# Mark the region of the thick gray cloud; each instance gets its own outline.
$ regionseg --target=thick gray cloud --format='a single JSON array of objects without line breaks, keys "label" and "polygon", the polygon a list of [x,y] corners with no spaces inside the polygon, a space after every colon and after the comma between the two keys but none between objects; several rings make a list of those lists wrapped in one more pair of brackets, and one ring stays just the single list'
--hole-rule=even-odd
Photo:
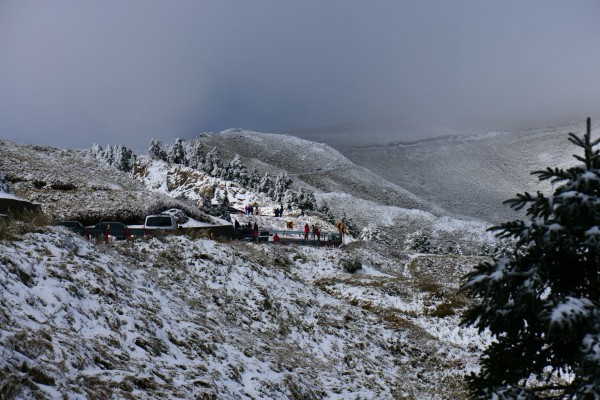
[{"label": "thick gray cloud", "polygon": [[596,2],[532,1],[340,1],[161,1],[155,0],[51,1],[5,0],[0,2],[0,137],[27,143],[38,143],[69,147],[88,147],[93,143],[122,143],[142,150],[153,136],[165,140],[234,127],[273,132],[321,126],[357,120],[397,117],[438,118],[504,118],[584,115],[600,109],[600,25],[596,24],[600,9]]}]

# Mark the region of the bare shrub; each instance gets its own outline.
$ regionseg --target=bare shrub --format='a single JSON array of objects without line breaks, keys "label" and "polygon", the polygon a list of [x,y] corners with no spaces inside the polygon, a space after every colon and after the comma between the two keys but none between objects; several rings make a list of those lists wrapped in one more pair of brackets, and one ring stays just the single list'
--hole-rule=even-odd
[{"label": "bare shrub", "polygon": [[362,265],[361,261],[357,259],[344,259],[341,264],[344,270],[349,273],[353,273],[360,269],[361,269]]}]

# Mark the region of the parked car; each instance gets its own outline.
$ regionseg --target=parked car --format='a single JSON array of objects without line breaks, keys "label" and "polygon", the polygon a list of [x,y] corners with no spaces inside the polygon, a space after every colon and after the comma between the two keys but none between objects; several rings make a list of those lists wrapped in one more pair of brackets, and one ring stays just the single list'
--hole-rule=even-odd
[{"label": "parked car", "polygon": [[67,228],[78,234],[83,235],[85,229],[82,223],[78,221],[60,221],[53,224],[56,226],[62,226]]},{"label": "parked car", "polygon": [[235,229],[235,235],[236,239],[241,240],[252,240],[253,238],[253,229],[244,227],[242,228]]},{"label": "parked car", "polygon": [[176,230],[178,227],[177,221],[175,217],[171,215],[164,215],[150,215],[145,218],[144,229],[167,230]]},{"label": "parked car", "polygon": [[259,234],[258,241],[261,242],[266,242],[269,240],[270,232],[268,231],[260,231]]},{"label": "parked car", "polygon": [[127,232],[128,226],[121,222],[100,222],[92,226],[85,227],[88,236],[99,236],[104,235],[108,229],[108,236],[109,240],[125,240],[127,237]]},{"label": "parked car", "polygon": [[[241,240],[245,240],[249,241],[254,240],[253,233],[253,229],[244,227],[245,228],[239,228],[235,230],[235,235],[236,239]],[[265,230],[266,231],[259,231],[259,235],[257,240],[260,242],[267,242],[270,236],[270,232]]]}]

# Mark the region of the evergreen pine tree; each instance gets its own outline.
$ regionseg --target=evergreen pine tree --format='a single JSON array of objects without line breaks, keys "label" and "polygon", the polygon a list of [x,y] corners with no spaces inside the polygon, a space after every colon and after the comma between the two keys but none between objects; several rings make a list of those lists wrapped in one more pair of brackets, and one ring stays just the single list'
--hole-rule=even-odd
[{"label": "evergreen pine tree", "polygon": [[222,190],[217,190],[214,197],[212,201],[206,201],[202,203],[201,209],[208,214],[222,218],[228,221],[231,221],[229,206],[230,208],[230,202],[228,198],[228,194],[227,190],[221,191]]},{"label": "evergreen pine tree", "polygon": [[112,146],[108,144],[105,150],[99,144],[93,144],[91,150],[91,154],[97,159],[101,160],[107,165],[122,171],[127,172],[132,170],[135,160],[135,156],[132,150],[123,145]]},{"label": "evergreen pine tree", "polygon": [[177,164],[186,165],[186,156],[182,139],[176,138],[171,145],[167,154],[167,159],[169,163]]},{"label": "evergreen pine tree", "polygon": [[335,223],[335,218],[328,205],[325,201],[322,201],[322,205],[317,208],[317,212],[318,211],[326,216],[327,221],[328,221],[333,224]]},{"label": "evergreen pine tree", "polygon": [[358,233],[358,228],[356,227],[351,219],[350,220],[344,212],[342,215],[341,221],[344,225],[345,228],[348,233],[348,234],[353,235]]},{"label": "evergreen pine tree", "polygon": [[232,180],[239,183],[243,186],[247,185],[249,179],[249,175],[247,169],[243,164],[239,155],[237,153],[232,160],[228,163],[226,167],[227,173],[229,177],[226,179]]},{"label": "evergreen pine tree", "polygon": [[113,166],[115,158],[114,150],[112,146],[111,145],[107,145],[104,151],[102,156],[106,164],[110,166]]},{"label": "evergreen pine tree", "polygon": [[283,199],[282,201],[287,204],[292,204],[297,205],[297,197],[296,193],[292,190],[291,189],[287,189],[284,194]]},{"label": "evergreen pine tree", "polygon": [[222,164],[220,158],[220,153],[216,147],[212,147],[214,148],[205,155],[205,161],[203,165],[203,170],[210,175],[216,177],[220,177],[222,173]]},{"label": "evergreen pine tree", "polygon": [[261,178],[256,169],[255,167],[250,175],[247,183],[247,187],[251,189],[255,189],[258,190]]},{"label": "evergreen pine tree", "polygon": [[600,393],[600,228],[600,152],[597,148],[599,140],[591,141],[590,119],[583,139],[571,133],[568,140],[583,150],[583,156],[574,156],[581,164],[568,169],[551,168],[533,173],[541,180],[548,180],[559,185],[551,195],[525,193],[505,202],[517,210],[526,208],[527,219],[508,222],[492,228],[501,237],[516,239],[514,255],[510,258],[481,263],[467,277],[461,289],[476,301],[463,315],[463,324],[477,327],[480,331],[489,330],[495,340],[485,349],[480,361],[482,370],[469,376],[466,381],[473,398],[520,399],[550,398],[555,399],[599,399]]},{"label": "evergreen pine tree", "polygon": [[302,188],[301,187],[296,196],[296,200],[295,202],[297,207],[305,211],[308,210],[314,210],[316,207],[316,200],[313,193]]},{"label": "evergreen pine tree", "polygon": [[233,180],[234,172],[230,164],[231,163],[228,163],[224,165],[220,172],[220,177],[225,180],[231,181]]},{"label": "evergreen pine tree", "polygon": [[277,202],[281,202],[284,196],[286,191],[291,185],[292,181],[287,174],[281,173],[275,178],[274,189],[274,198]]},{"label": "evergreen pine tree", "polygon": [[261,179],[258,185],[258,190],[260,193],[264,193],[270,196],[272,196],[273,192],[273,184],[272,180],[270,176],[267,171]]},{"label": "evergreen pine tree", "polygon": [[132,170],[135,160],[135,156],[132,150],[123,145],[119,145],[114,148],[114,157],[113,162],[111,165],[121,171],[128,172]]},{"label": "evergreen pine tree", "polygon": [[101,145],[95,143],[92,145],[91,152],[92,156],[93,156],[97,159],[103,159],[104,151]]},{"label": "evergreen pine tree", "polygon": [[317,204],[316,199],[313,192],[311,191],[307,191],[305,197],[305,209],[309,210],[313,210],[315,209]]},{"label": "evergreen pine tree", "polygon": [[198,170],[202,170],[205,161],[205,157],[203,153],[203,144],[197,140],[187,147],[185,159],[186,159],[187,163],[186,165],[190,167]]},{"label": "evergreen pine tree", "polygon": [[167,155],[161,143],[161,142],[156,139],[152,139],[149,146],[149,154],[153,159],[167,161]]}]

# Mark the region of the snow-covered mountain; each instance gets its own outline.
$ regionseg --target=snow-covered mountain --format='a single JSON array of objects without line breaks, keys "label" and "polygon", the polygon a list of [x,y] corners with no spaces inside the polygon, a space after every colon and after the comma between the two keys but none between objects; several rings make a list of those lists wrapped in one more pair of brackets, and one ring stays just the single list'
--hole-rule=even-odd
[{"label": "snow-covered mountain", "polygon": [[[449,399],[463,398],[462,376],[475,369],[478,351],[488,338],[458,326],[460,311],[467,305],[464,297],[456,293],[461,277],[498,246],[493,237],[485,233],[486,223],[453,218],[407,191],[356,165],[328,146],[290,137],[241,131],[199,136],[206,150],[218,145],[224,159],[239,153],[248,167],[290,174],[295,186],[314,190],[319,204],[327,203],[335,215],[346,214],[360,229],[360,234],[340,248],[261,244],[233,241],[221,242],[181,235],[128,242],[92,243],[64,229],[12,222],[0,238],[0,398],[217,398],[221,399],[420,398]],[[240,208],[251,201],[258,204],[261,215],[244,217],[281,230],[287,220],[335,229],[321,214],[295,211],[276,219],[270,213],[277,202],[260,193],[195,169],[141,156],[129,174],[104,165],[88,151],[29,146],[3,141],[0,147],[0,166],[16,194],[39,202],[50,219],[78,219],[91,222],[104,217],[138,220],[148,213],[176,207],[194,217],[201,217],[200,204],[226,195],[231,205]]]},{"label": "snow-covered mountain", "polygon": [[[500,203],[524,191],[549,190],[549,184],[540,184],[529,172],[550,167],[572,165],[574,148],[568,140],[568,133],[573,132],[579,135],[584,131],[583,118],[581,123],[545,128],[514,129],[493,132],[434,128],[415,128],[410,131],[406,127],[390,126],[381,127],[365,125],[337,127],[294,132],[301,137],[312,138],[317,137],[338,150],[351,161],[370,170],[391,182],[405,189],[424,201],[434,204],[456,215],[496,222],[512,219],[520,215]],[[412,131],[412,141],[405,140]],[[596,128],[594,135],[600,134]]]},{"label": "snow-covered mountain", "polygon": [[[292,186],[312,189],[319,203],[326,204],[338,221],[346,214],[356,226],[355,236],[365,229],[362,237],[375,241],[382,241],[390,245],[402,248],[410,246],[415,236],[425,236],[440,245],[460,247],[463,252],[475,255],[480,254],[483,247],[488,247],[495,240],[485,232],[488,223],[451,218],[445,210],[421,201],[408,191],[353,163],[329,146],[289,136],[238,130],[231,130],[218,133],[200,135],[193,144],[201,143],[205,149],[217,148],[223,160],[232,159],[237,155],[241,156],[249,170],[255,168],[262,173],[267,172],[273,175],[284,173],[294,178]],[[260,194],[248,190],[232,182],[210,177],[205,173],[180,165],[173,165],[147,157],[142,157],[137,161],[136,176],[149,187],[174,197],[184,197],[196,201],[202,198],[227,194],[230,204],[240,210],[248,203],[257,203],[262,214],[272,214],[272,209],[277,203]],[[320,225],[328,225],[323,220]]]},{"label": "snow-covered mountain", "polygon": [[224,158],[231,158],[238,153],[251,171],[254,167],[261,173],[268,172],[274,174],[284,171],[296,178],[298,184],[307,185],[318,192],[333,193],[331,192],[345,193],[364,200],[373,201],[380,204],[409,209],[418,209],[441,215],[445,213],[442,207],[437,207],[421,199],[402,187],[388,181],[368,169],[355,164],[336,150],[327,145],[297,138],[292,136],[245,131],[236,129],[213,134],[204,134],[195,139],[209,149],[214,146],[219,149]]}]

